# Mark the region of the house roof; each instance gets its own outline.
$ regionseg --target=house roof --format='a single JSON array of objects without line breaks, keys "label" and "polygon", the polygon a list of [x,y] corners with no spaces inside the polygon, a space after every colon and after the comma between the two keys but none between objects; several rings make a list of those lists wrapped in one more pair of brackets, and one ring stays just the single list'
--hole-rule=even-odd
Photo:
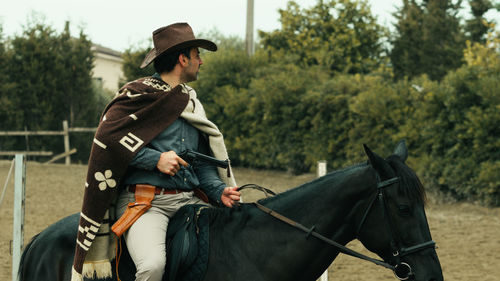
[{"label": "house roof", "polygon": [[121,58],[121,52],[103,46],[98,44],[93,44],[91,48],[92,50],[96,52],[113,56],[119,58]]}]

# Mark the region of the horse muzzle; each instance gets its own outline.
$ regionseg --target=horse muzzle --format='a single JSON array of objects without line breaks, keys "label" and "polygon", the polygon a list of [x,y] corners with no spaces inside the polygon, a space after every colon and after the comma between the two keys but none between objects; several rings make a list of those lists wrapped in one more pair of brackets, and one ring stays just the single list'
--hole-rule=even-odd
[{"label": "horse muzzle", "polygon": [[396,264],[393,271],[397,279],[398,278],[400,280],[411,280],[410,278],[414,277],[414,275],[412,269],[410,265],[404,262],[400,262],[399,264]]},{"label": "horse muzzle", "polygon": [[442,281],[443,279],[442,274],[438,274],[441,276],[437,277],[428,277],[430,276],[417,278],[411,267],[408,263],[404,262],[399,262],[401,263],[396,264],[393,269],[393,272],[396,278],[400,280],[407,280],[428,281]]}]

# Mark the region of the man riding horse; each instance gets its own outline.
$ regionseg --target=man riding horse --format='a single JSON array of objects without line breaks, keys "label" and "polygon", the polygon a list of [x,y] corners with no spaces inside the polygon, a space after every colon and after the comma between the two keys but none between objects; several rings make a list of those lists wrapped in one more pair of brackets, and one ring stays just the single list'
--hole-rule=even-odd
[{"label": "man riding horse", "polygon": [[[165,266],[165,238],[169,221],[179,208],[188,204],[203,204],[207,201],[213,204],[231,207],[241,198],[229,166],[225,171],[204,163],[190,165],[178,155],[187,149],[211,155],[220,160],[228,159],[223,137],[217,127],[207,119],[205,112],[193,89],[185,84],[197,79],[199,68],[203,63],[198,48],[216,51],[217,47],[212,41],[196,39],[190,26],[186,23],[176,23],[153,31],[154,48],[145,56],[141,69],[153,62],[156,73],[152,76],[139,79],[128,83],[120,89],[116,96],[105,109],[95,136],[90,157],[83,204],[80,218],[73,266],[72,281],[83,280],[83,276],[103,278],[112,275],[110,260],[114,258],[115,236],[123,236],[129,252],[137,268],[136,280],[161,281]],[[116,202],[116,215],[120,218],[110,231],[110,220],[113,216],[112,202]],[[207,195],[204,201],[194,195],[200,189]]]}]

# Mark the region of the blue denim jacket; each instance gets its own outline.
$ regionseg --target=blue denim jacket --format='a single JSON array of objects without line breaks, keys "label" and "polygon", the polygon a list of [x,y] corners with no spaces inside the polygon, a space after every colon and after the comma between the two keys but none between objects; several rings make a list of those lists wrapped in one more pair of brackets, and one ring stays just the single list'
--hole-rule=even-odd
[{"label": "blue denim jacket", "polygon": [[129,165],[127,172],[122,182],[123,185],[136,184],[149,184],[169,189],[192,190],[196,188],[202,189],[210,199],[220,204],[221,195],[226,185],[219,177],[216,166],[200,163],[195,166],[183,167],[173,176],[161,173],[156,167],[158,161],[162,152],[166,152],[172,150],[178,154],[186,149],[190,149],[205,154],[209,154],[208,143],[204,140],[199,131],[182,118],[178,118],[174,123],[157,136],[147,145],[138,152]]}]

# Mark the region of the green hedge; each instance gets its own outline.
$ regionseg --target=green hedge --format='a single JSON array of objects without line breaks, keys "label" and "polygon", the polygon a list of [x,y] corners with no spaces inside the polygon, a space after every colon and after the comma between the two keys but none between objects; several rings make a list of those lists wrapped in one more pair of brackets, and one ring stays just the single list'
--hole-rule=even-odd
[{"label": "green hedge", "polygon": [[194,85],[207,108],[208,114],[223,130],[234,164],[258,168],[285,169],[297,173],[313,171],[318,160],[328,160],[330,170],[366,160],[361,145],[365,143],[387,156],[400,139],[406,139],[411,153],[410,163],[430,188],[450,194],[458,199],[479,200],[489,205],[500,206],[500,79],[500,66],[498,52],[494,52],[487,65],[468,64],[449,74],[440,82],[431,81],[425,76],[412,80],[392,81],[386,70],[366,75],[337,74],[332,77],[320,67],[303,68],[292,63],[267,60],[267,55],[259,53],[250,59],[238,50],[206,55],[202,78]]}]

